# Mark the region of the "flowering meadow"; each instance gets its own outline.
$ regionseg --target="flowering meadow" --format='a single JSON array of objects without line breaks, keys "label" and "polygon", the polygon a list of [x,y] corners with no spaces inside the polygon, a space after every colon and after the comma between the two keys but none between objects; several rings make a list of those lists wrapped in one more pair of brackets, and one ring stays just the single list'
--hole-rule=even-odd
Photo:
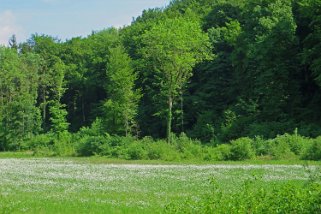
[{"label": "flowering meadow", "polygon": [[[258,188],[276,187],[289,182],[298,185],[303,185],[310,181],[317,172],[318,166],[284,165],[252,165],[234,164],[204,165],[162,165],[140,164],[103,164],[63,159],[25,158],[27,159],[3,158],[0,162],[0,213],[149,213],[180,212],[187,202],[189,206],[194,203],[198,206],[205,196],[213,193],[213,182],[220,186],[222,195],[241,191],[245,183],[260,180]],[[186,212],[193,212],[192,208]],[[202,212],[207,210],[199,210]]]}]

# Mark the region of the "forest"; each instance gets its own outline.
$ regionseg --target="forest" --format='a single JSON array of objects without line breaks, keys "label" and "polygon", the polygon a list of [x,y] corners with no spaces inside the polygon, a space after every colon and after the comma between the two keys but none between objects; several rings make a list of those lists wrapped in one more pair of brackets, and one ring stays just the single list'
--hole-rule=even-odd
[{"label": "forest", "polygon": [[86,37],[78,37],[63,41],[49,35],[34,34],[26,42],[18,43],[14,34],[10,39],[7,46],[0,47],[0,151],[11,151],[32,150],[36,155],[63,156],[85,156],[98,155],[129,159],[151,159],[174,160],[200,158],[204,160],[240,160],[263,156],[274,159],[290,159],[295,158],[321,160],[321,50],[321,0],[173,0],[167,7],[146,10],[129,25],[121,28],[109,28],[94,32]]}]

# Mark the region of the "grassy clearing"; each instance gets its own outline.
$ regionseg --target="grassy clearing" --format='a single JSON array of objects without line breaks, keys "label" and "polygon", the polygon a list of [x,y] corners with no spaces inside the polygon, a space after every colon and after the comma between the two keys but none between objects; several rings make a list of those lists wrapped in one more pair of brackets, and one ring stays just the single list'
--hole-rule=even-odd
[{"label": "grassy clearing", "polygon": [[150,164],[154,165],[165,164],[167,165],[184,164],[184,165],[189,164],[205,165],[212,164],[219,164],[238,165],[240,164],[245,165],[249,165],[253,164],[258,165],[308,165],[321,166],[321,161],[313,161],[293,159],[294,160],[280,160],[266,159],[265,156],[250,160],[238,161],[219,161],[197,160],[180,160],[175,161],[155,160],[128,160],[116,158],[112,158],[103,156],[77,157],[49,157],[39,156],[35,155],[33,151],[23,151],[21,152],[0,152],[0,159],[9,158],[22,158],[27,159],[42,158],[53,159],[51,160],[71,161],[80,163],[103,164]]},{"label": "grassy clearing", "polygon": [[314,166],[304,167],[300,165],[280,165],[274,164],[267,165],[245,164],[236,163],[232,164],[204,165],[181,165],[173,164],[169,165],[163,164],[114,164],[96,164],[96,160],[80,159],[58,159],[30,158],[24,159],[18,158],[1,158],[0,163],[0,212],[9,213],[156,213],[163,213],[169,205],[181,205],[187,200],[198,201],[206,194],[211,194],[213,180],[220,185],[228,192],[238,192],[242,187],[244,182],[259,177],[262,182],[258,183],[262,188],[271,185],[281,185],[288,181],[298,185],[304,184],[318,167]]}]

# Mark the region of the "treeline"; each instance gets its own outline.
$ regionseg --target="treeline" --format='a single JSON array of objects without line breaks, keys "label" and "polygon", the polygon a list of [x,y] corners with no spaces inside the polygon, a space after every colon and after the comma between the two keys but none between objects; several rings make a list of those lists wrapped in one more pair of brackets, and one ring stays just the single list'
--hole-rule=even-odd
[{"label": "treeline", "polygon": [[204,144],[227,143],[238,138],[246,136],[254,139],[256,135],[268,139],[287,132],[291,133],[297,128],[299,135],[310,137],[321,136],[321,0],[173,0],[167,8],[146,10],[128,26],[118,29],[112,28],[93,33],[85,38],[78,37],[62,42],[58,39],[45,35],[32,35],[28,41],[18,45],[14,36],[10,39],[9,47],[0,47],[0,150],[12,150],[24,148],[37,138],[46,135],[55,136],[58,141],[87,127],[99,125],[99,135],[125,136],[139,139],[150,136],[156,139],[167,138],[168,143],[174,142],[180,133],[185,133],[189,138],[197,139]]}]

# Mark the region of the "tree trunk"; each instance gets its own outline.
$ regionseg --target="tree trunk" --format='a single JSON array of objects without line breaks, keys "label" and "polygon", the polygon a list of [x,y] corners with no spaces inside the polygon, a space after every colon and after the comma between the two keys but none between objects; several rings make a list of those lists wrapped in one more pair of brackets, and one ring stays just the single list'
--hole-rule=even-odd
[{"label": "tree trunk", "polygon": [[170,143],[171,143],[171,133],[172,117],[172,112],[173,100],[171,95],[169,95],[168,100],[168,110],[167,125],[167,142]]}]

